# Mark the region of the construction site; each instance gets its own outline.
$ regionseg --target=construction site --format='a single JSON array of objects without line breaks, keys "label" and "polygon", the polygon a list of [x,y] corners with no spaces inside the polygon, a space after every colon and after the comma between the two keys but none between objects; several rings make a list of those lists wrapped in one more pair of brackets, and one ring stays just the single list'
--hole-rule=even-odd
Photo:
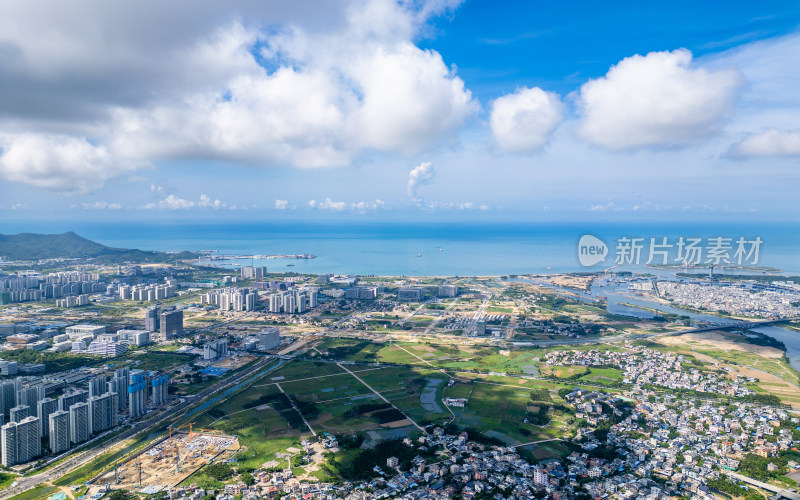
[{"label": "construction site", "polygon": [[119,489],[152,494],[172,488],[180,483],[203,466],[216,462],[228,460],[240,449],[237,436],[225,435],[215,430],[193,430],[189,424],[189,430],[171,429],[167,437],[157,441],[140,453],[99,477],[93,483],[93,487],[103,490],[108,489]]}]

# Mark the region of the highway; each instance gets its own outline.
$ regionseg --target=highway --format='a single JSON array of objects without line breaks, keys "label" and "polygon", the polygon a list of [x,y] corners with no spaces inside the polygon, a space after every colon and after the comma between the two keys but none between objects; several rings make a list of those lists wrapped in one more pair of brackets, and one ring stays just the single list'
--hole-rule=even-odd
[{"label": "highway", "polygon": [[734,472],[723,470],[722,472],[732,478],[771,492],[776,493],[778,496],[792,500],[800,500],[800,494],[786,490],[776,486],[765,483],[743,475]]},{"label": "highway", "polygon": [[271,360],[268,358],[261,358],[244,371],[205,389],[198,394],[184,398],[188,402],[184,404],[175,404],[161,412],[155,414],[147,419],[136,422],[133,426],[102,446],[81,453],[67,458],[64,462],[36,475],[21,478],[14,484],[0,493],[0,500],[6,499],[35,487],[41,484],[50,482],[84,465],[99,456],[113,446],[126,439],[134,437],[145,432],[150,432],[170,418],[187,411],[201,404],[203,400],[217,392],[224,390],[242,381],[264,367]]}]

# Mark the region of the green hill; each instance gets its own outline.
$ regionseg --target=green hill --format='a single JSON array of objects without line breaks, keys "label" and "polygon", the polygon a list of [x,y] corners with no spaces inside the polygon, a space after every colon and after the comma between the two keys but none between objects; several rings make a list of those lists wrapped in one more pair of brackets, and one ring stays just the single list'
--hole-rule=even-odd
[{"label": "green hill", "polygon": [[197,255],[190,252],[182,252],[177,254],[129,249],[112,248],[82,237],[70,231],[60,234],[45,234],[23,233],[12,235],[0,235],[0,255],[10,260],[30,260],[54,258],[83,258],[103,262],[122,262],[126,261],[145,262],[160,262],[193,258]]}]

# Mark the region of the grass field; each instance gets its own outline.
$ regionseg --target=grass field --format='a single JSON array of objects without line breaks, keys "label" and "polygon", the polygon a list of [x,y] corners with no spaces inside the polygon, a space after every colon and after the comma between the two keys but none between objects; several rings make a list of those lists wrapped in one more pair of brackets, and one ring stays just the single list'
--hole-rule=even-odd
[{"label": "grass field", "polygon": [[41,485],[32,489],[12,497],[8,500],[39,500],[47,498],[53,494],[59,491],[57,487]]},{"label": "grass field", "polygon": [[[265,463],[276,460],[276,453],[296,444],[311,432],[292,405],[292,400],[315,432],[346,433],[380,429],[382,425],[403,418],[354,376],[333,363],[295,360],[254,382],[251,386],[207,409],[193,419],[195,427],[215,429],[238,436],[242,450],[238,456],[240,467],[261,467]],[[447,378],[438,372],[415,367],[369,367],[352,365],[348,368],[366,381],[401,411],[418,421],[446,420],[451,415],[442,407],[440,412],[426,410],[421,403],[421,394],[432,377],[442,379],[434,398],[439,401]],[[202,469],[189,478],[194,482],[212,487],[220,487],[212,478],[205,476]]]}]

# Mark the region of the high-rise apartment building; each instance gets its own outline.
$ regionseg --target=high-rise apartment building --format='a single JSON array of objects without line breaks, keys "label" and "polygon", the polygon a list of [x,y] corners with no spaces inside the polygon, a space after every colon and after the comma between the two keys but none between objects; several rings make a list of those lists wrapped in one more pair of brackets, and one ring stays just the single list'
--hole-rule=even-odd
[{"label": "high-rise apartment building", "polygon": [[10,410],[10,422],[19,422],[27,417],[31,416],[31,408],[26,405],[18,405]]},{"label": "high-rise apartment building", "polygon": [[69,412],[58,410],[48,415],[48,430],[50,453],[57,454],[69,449],[70,445],[70,437]]},{"label": "high-rise apartment building", "polygon": [[183,310],[172,309],[174,310],[166,310],[162,311],[159,318],[160,326],[160,335],[163,340],[170,340],[175,337],[183,334]]},{"label": "high-rise apartment building", "polygon": [[57,411],[58,411],[58,402],[51,398],[44,398],[37,403],[37,411],[36,415],[39,420],[40,426],[40,433],[41,437],[47,437],[49,434],[49,415]]},{"label": "high-rise apartment building", "polygon": [[89,425],[89,405],[85,402],[80,402],[72,405],[69,409],[70,440],[72,444],[76,444],[81,443],[89,439],[91,433]]},{"label": "high-rise apartment building", "polygon": [[19,422],[11,422],[0,427],[0,449],[2,452],[2,464],[7,467],[12,466],[16,464],[25,463],[41,455],[41,437],[39,431],[39,420],[35,417],[27,417]]},{"label": "high-rise apartment building", "polygon": [[69,411],[71,406],[79,402],[86,402],[88,399],[88,391],[82,390],[77,390],[63,395],[58,398],[58,409],[64,411]]},{"label": "high-rise apartment building", "polygon": [[96,434],[110,429],[116,425],[117,421],[117,394],[109,392],[99,396],[90,397],[88,402],[89,408],[88,416],[89,418],[89,429],[92,434]]},{"label": "high-rise apartment building", "polygon": [[144,372],[141,370],[134,370],[130,372],[130,381],[128,387],[128,396],[129,414],[131,419],[138,418],[146,412],[147,386]]}]

